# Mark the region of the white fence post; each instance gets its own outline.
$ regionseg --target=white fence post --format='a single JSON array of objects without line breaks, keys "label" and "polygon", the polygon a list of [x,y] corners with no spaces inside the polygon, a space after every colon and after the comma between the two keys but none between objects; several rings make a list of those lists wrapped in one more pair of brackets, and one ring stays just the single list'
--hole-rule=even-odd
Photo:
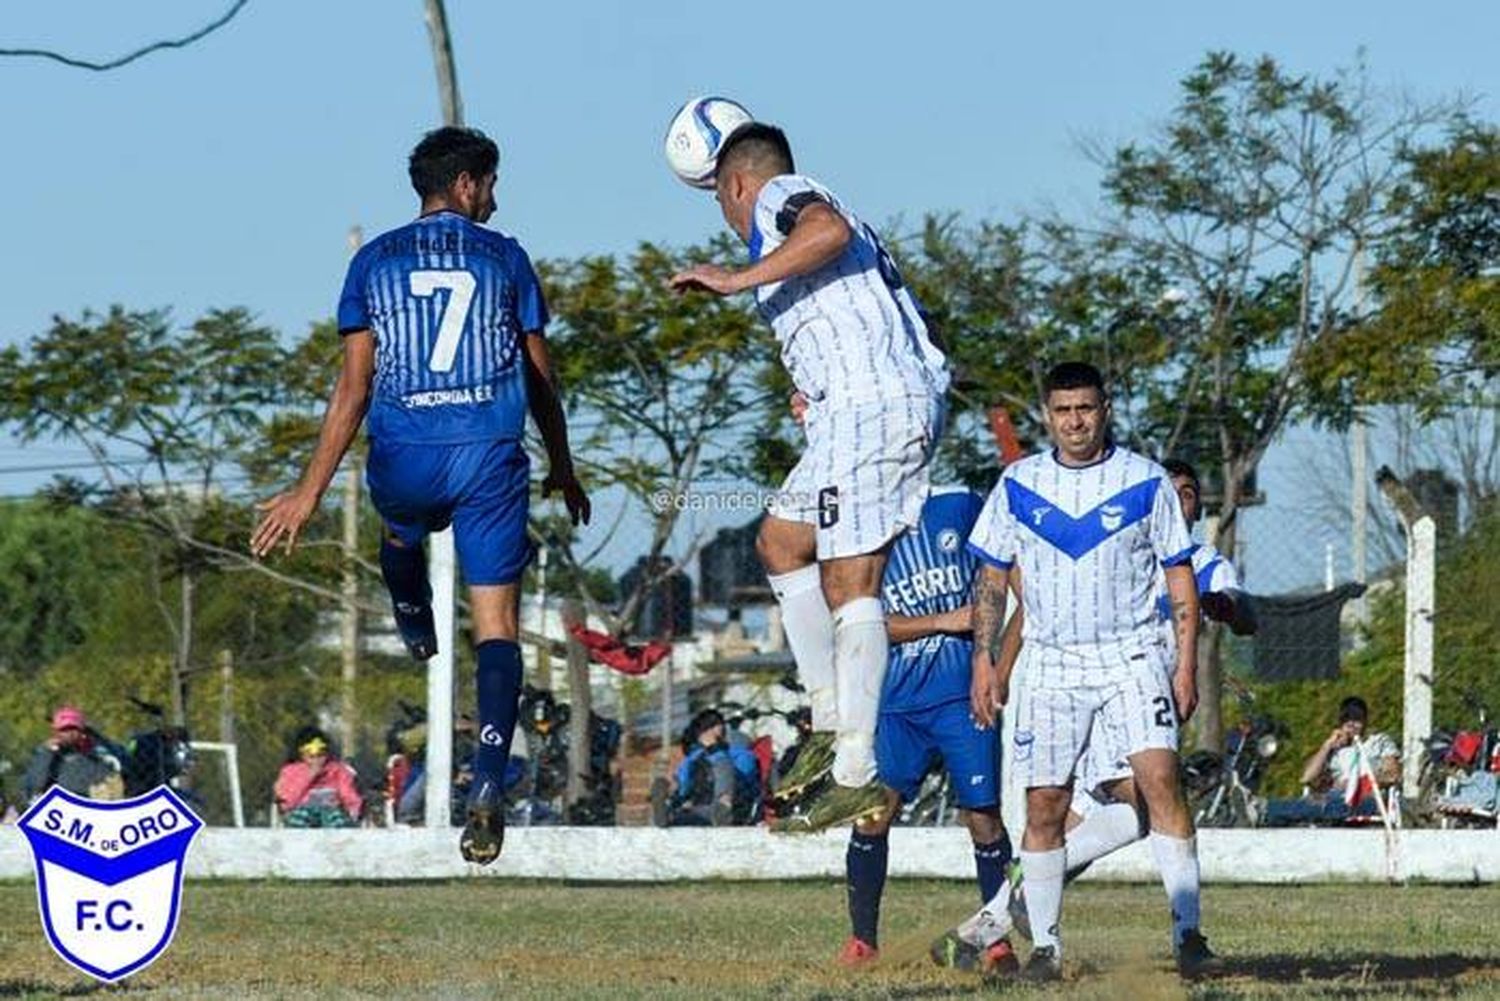
[{"label": "white fence post", "polygon": [[425,813],[427,827],[434,829],[445,829],[451,825],[450,802],[452,783],[453,686],[456,632],[455,627],[455,555],[452,529],[430,535],[429,570],[438,652],[428,663]]},{"label": "white fence post", "polygon": [[1436,526],[1432,517],[1424,515],[1409,523],[1407,535],[1405,642],[1404,657],[1403,752],[1403,797],[1415,803],[1419,792],[1419,779],[1426,741],[1431,734],[1434,673],[1434,637]]}]

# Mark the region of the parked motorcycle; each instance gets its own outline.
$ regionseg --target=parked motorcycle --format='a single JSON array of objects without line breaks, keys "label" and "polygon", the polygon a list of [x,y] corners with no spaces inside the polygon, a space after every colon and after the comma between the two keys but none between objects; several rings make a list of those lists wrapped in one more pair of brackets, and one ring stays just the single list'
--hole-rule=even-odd
[{"label": "parked motorcycle", "polygon": [[1201,749],[1188,755],[1182,761],[1183,782],[1195,823],[1198,827],[1253,827],[1260,823],[1264,813],[1264,801],[1258,792],[1269,760],[1275,756],[1287,731],[1283,725],[1268,714],[1255,712],[1255,694],[1241,686],[1232,685],[1245,715],[1226,735],[1224,753]]},{"label": "parked motorcycle", "polygon": [[1463,703],[1477,721],[1476,728],[1460,730],[1437,729],[1426,741],[1419,778],[1417,798],[1406,805],[1409,821],[1415,825],[1468,826],[1495,826],[1495,803],[1468,802],[1472,797],[1464,794],[1464,789],[1486,773],[1500,774],[1500,730],[1491,724],[1488,708],[1472,689],[1462,695]]}]

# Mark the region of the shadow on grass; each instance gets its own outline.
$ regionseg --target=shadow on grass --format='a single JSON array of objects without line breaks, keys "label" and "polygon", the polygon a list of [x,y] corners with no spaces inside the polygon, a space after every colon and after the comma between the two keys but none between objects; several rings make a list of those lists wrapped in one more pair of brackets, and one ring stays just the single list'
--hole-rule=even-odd
[{"label": "shadow on grass", "polygon": [[1388,983],[1394,981],[1445,980],[1467,974],[1475,974],[1500,978],[1500,958],[1445,954],[1426,956],[1404,956],[1356,953],[1325,957],[1277,955],[1224,957],[1222,971],[1211,979],[1242,977],[1269,982],[1294,983],[1322,981]]},{"label": "shadow on grass", "polygon": [[60,986],[54,982],[48,982],[37,980],[0,980],[0,998],[36,996],[51,997],[75,997],[107,993],[119,993],[124,985],[112,987],[108,985],[93,983],[76,983],[66,986]]}]

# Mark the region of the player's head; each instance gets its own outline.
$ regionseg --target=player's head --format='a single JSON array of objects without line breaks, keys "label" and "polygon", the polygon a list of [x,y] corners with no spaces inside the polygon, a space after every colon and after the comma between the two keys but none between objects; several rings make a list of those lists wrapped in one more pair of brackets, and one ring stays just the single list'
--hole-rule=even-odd
[{"label": "player's head", "polygon": [[1369,711],[1366,702],[1358,696],[1350,696],[1341,701],[1339,713],[1339,725],[1344,728],[1353,736],[1357,737],[1362,734],[1368,722]]},{"label": "player's head", "polygon": [[752,123],[738,128],[727,138],[719,152],[715,177],[716,195],[727,222],[742,239],[748,240],[755,201],[766,181],[774,177],[796,171],[788,139],[780,128],[762,123]]},{"label": "player's head", "polygon": [[1179,459],[1167,459],[1162,463],[1177,492],[1185,519],[1190,526],[1197,521],[1201,513],[1201,488],[1200,479],[1196,470],[1190,463]]},{"label": "player's head", "polygon": [[1091,462],[1103,453],[1107,442],[1110,407],[1102,376],[1097,368],[1085,362],[1064,362],[1053,367],[1046,375],[1043,385],[1045,417],[1055,445],[1064,458],[1074,463]]},{"label": "player's head", "polygon": [[452,210],[477,222],[485,222],[495,210],[494,189],[500,154],[495,143],[478,129],[445,126],[428,132],[412,151],[407,165],[412,185],[422,201],[423,211]]}]

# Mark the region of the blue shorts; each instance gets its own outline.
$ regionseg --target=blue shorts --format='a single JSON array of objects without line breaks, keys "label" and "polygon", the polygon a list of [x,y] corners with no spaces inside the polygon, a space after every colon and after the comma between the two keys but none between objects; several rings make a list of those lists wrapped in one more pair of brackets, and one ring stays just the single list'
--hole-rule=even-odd
[{"label": "blue shorts", "polygon": [[403,545],[419,546],[428,534],[452,525],[458,561],[467,585],[502,585],[518,581],[533,552],[527,532],[529,492],[529,459],[520,441],[506,440],[454,445],[372,443],[366,474],[372,502],[391,532]]},{"label": "blue shorts", "polygon": [[996,729],[980,727],[973,719],[967,700],[955,700],[912,712],[880,713],[875,734],[875,750],[879,779],[907,801],[915,796],[928,769],[939,760],[947,770],[956,802],[964,809],[981,810],[997,807],[999,748]]}]

